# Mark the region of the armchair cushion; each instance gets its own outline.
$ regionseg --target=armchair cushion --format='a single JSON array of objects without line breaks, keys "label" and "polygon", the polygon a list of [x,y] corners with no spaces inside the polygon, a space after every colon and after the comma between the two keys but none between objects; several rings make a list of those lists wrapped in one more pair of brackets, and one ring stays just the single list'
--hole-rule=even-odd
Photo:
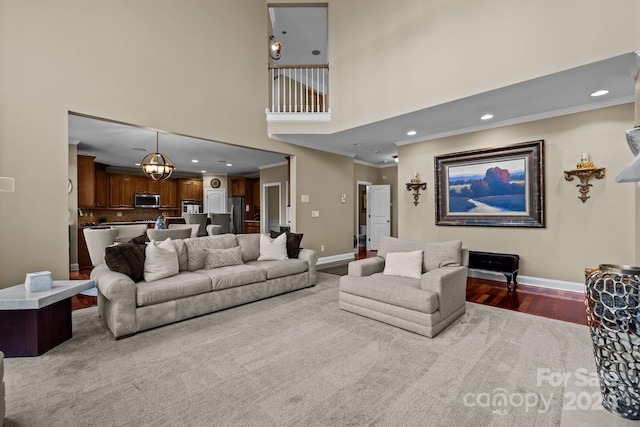
[{"label": "armchair cushion", "polygon": [[395,277],[391,281],[388,276],[377,273],[370,276],[362,277],[348,275],[340,277],[340,291],[343,292],[401,307],[429,314],[434,313],[438,310],[438,295],[434,292],[426,291],[420,288],[420,280],[401,277]]},{"label": "armchair cushion", "polygon": [[422,274],[423,250],[415,250],[417,251],[403,252],[395,252],[387,253],[383,274],[387,275],[420,279]]},{"label": "armchair cushion", "polygon": [[406,252],[418,250],[423,250],[423,272],[430,271],[441,267],[450,266],[460,266],[462,262],[462,243],[460,240],[441,242],[425,242],[409,240],[405,240],[387,236],[383,236],[381,240],[378,252],[378,256],[385,258],[388,253],[397,252]]}]

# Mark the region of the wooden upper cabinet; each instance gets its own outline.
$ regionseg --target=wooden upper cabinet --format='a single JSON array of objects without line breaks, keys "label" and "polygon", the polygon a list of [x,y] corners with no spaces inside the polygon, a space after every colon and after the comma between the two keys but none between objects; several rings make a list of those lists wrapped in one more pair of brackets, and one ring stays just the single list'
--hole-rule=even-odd
[{"label": "wooden upper cabinet", "polygon": [[96,163],[95,178],[95,208],[107,208],[109,204],[108,176],[106,170],[106,165]]},{"label": "wooden upper cabinet", "polygon": [[165,180],[159,181],[160,191],[160,200],[161,208],[169,209],[170,208],[177,208],[177,185],[176,180],[169,179]]},{"label": "wooden upper cabinet", "polygon": [[145,176],[135,176],[135,194],[160,194],[160,181],[155,181]]},{"label": "wooden upper cabinet", "polygon": [[255,179],[252,183],[253,188],[252,193],[253,191],[253,198],[254,210],[256,207],[259,208],[261,204],[260,201],[260,195],[261,197],[260,190],[260,181],[259,179]]},{"label": "wooden upper cabinet", "polygon": [[189,201],[203,201],[203,184],[202,180],[192,179],[178,179],[178,197],[180,201],[186,200]]},{"label": "wooden upper cabinet", "polygon": [[109,208],[134,208],[135,181],[135,177],[126,175],[110,174],[109,177]]},{"label": "wooden upper cabinet", "polygon": [[78,206],[80,208],[94,208],[96,201],[96,189],[94,156],[85,156],[79,155],[77,158],[77,184]]},{"label": "wooden upper cabinet", "polygon": [[231,182],[231,195],[232,197],[241,196],[245,196],[246,194],[246,181],[243,177],[238,179],[232,179]]}]

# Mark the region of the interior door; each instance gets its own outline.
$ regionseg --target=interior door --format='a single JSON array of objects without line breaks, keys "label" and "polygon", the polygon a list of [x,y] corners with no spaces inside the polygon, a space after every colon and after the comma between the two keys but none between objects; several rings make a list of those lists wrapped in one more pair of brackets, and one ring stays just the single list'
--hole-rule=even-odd
[{"label": "interior door", "polygon": [[370,185],[367,199],[369,218],[367,225],[367,250],[377,250],[382,236],[390,236],[390,185]]},{"label": "interior door", "polygon": [[226,213],[226,194],[225,189],[206,189],[206,213]]}]

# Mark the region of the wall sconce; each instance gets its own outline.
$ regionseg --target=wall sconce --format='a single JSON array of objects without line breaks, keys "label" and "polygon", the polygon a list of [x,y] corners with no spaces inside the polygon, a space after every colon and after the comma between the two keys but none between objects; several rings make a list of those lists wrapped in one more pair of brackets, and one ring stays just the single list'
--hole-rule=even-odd
[{"label": "wall sconce", "polygon": [[576,166],[576,169],[564,171],[566,181],[573,181],[573,177],[578,177],[581,183],[576,185],[578,187],[580,195],[578,197],[584,204],[590,197],[588,195],[589,189],[592,185],[588,183],[592,176],[599,180],[605,177],[605,168],[597,168],[592,161],[590,161],[588,153],[583,153],[580,160]]},{"label": "wall sconce", "polygon": [[420,179],[418,177],[418,173],[414,171],[414,175],[410,182],[405,184],[408,191],[412,191],[414,192],[413,196],[414,200],[413,202],[416,207],[419,202],[419,198],[421,194],[418,190],[426,190],[427,184],[424,182],[420,182]]},{"label": "wall sconce", "polygon": [[271,41],[270,50],[270,54],[271,58],[275,60],[279,60],[281,56],[281,52],[282,44],[276,40],[274,35],[271,35],[269,39]]}]

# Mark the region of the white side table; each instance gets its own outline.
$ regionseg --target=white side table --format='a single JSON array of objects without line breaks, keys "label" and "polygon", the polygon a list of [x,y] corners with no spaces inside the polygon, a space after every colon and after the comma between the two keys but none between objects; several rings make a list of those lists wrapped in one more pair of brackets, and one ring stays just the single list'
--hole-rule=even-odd
[{"label": "white side table", "polygon": [[6,357],[38,356],[70,338],[72,334],[71,309],[71,297],[95,286],[94,280],[66,280],[62,281],[54,281],[52,290],[37,292],[27,292],[23,283],[18,285],[0,290],[0,351],[4,352]]}]

